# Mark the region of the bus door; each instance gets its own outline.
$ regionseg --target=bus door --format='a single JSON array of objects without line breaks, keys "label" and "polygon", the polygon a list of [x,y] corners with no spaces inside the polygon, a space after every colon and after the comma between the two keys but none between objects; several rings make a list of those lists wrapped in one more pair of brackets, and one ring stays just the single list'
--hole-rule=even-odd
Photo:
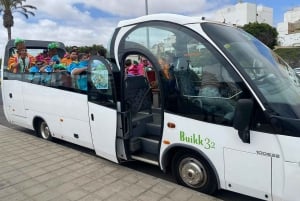
[{"label": "bus door", "polygon": [[123,140],[126,150],[127,158],[144,162],[154,165],[159,165],[159,157],[162,132],[162,112],[159,91],[159,87],[154,87],[155,78],[157,77],[156,66],[158,65],[156,59],[150,51],[138,44],[129,42],[125,43],[125,47],[120,47],[119,52],[121,52],[119,55],[121,63],[125,68],[121,68],[122,74],[125,76],[120,80],[124,80],[123,85],[123,93],[121,97],[122,102],[121,106],[123,110],[123,123],[124,127]]},{"label": "bus door", "polygon": [[96,56],[91,58],[89,65],[87,80],[88,86],[88,102],[89,112],[90,126],[92,137],[94,147],[96,154],[109,160],[116,162],[118,162],[116,155],[116,143],[117,121],[117,112],[114,80],[113,77],[111,67],[105,58]]}]

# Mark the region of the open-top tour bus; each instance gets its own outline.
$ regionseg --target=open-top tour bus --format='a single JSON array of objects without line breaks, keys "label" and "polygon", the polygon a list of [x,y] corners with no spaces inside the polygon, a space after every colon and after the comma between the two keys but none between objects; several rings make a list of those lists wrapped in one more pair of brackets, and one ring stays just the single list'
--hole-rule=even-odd
[{"label": "open-top tour bus", "polygon": [[[74,82],[74,77],[68,74],[69,85],[62,80],[62,72],[54,72],[49,83],[26,81],[26,72],[21,79],[15,79],[16,75],[8,71],[6,65],[2,66],[2,90],[5,115],[10,122],[32,129],[45,139],[58,138],[93,149],[97,155],[117,163],[125,161],[137,160],[159,166],[163,171],[171,171],[179,184],[207,193],[212,193],[219,189],[226,189],[266,200],[274,200],[296,201],[300,195],[298,189],[300,185],[300,92],[298,78],[287,64],[257,39],[238,28],[229,25],[170,14],[155,14],[120,22],[110,41],[108,59],[96,56],[90,58],[86,78],[87,90],[81,90]],[[143,68],[144,74],[135,76],[128,74],[124,64],[127,59],[147,61]]]}]

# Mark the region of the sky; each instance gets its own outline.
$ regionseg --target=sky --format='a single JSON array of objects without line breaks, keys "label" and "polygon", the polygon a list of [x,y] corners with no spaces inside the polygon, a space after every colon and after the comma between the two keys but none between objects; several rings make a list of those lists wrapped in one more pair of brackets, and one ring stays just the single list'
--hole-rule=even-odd
[{"label": "sky", "polygon": [[[38,8],[34,12],[36,16],[30,16],[27,20],[24,16],[17,13],[13,13],[14,17],[14,25],[12,28],[12,38],[19,38],[35,40],[40,40],[59,41],[63,42],[68,46],[76,45],[81,46],[102,45],[106,48],[115,28],[120,20],[124,20],[141,16],[146,14],[145,0],[61,0],[57,1],[51,0],[27,0],[25,4],[32,5]],[[173,13],[191,16],[203,16],[208,17],[217,10],[224,7],[236,4],[238,0],[148,0],[148,14],[161,13]],[[283,21],[284,12],[292,8],[300,6],[299,0],[251,0],[243,2],[253,3],[264,6],[273,8],[274,28],[278,23]],[[1,17],[0,42],[0,51],[3,50],[8,38],[7,31],[3,26],[3,22]]]}]

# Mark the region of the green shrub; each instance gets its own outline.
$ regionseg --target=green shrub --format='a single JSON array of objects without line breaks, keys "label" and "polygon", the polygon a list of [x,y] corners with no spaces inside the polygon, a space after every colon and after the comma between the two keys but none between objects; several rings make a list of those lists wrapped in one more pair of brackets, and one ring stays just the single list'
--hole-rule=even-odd
[{"label": "green shrub", "polygon": [[275,52],[287,62],[290,66],[294,68],[295,67],[300,67],[300,47],[295,47],[291,48],[278,48],[273,51]]}]

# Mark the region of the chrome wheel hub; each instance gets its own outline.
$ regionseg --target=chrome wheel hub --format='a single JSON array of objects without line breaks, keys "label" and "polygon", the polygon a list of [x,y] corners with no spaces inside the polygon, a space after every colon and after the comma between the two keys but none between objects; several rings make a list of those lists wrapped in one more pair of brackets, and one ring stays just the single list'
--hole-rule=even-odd
[{"label": "chrome wheel hub", "polygon": [[50,135],[50,131],[48,125],[44,122],[42,122],[41,127],[41,134],[44,139],[48,139],[51,134]]},{"label": "chrome wheel hub", "polygon": [[207,174],[202,164],[197,160],[193,158],[186,158],[182,160],[179,167],[179,172],[182,179],[185,184],[193,188],[198,188],[204,186],[207,181]]}]

